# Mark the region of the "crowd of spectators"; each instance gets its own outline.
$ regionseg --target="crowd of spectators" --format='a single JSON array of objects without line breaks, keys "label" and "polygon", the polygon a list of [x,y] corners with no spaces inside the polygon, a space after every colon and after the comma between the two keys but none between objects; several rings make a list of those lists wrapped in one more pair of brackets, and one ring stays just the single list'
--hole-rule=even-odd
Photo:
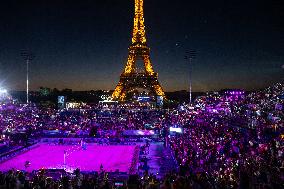
[{"label": "crowd of spectators", "polygon": [[183,134],[178,136],[170,137],[169,141],[180,167],[181,174],[185,176],[190,175],[204,174],[206,179],[200,184],[204,189],[209,187],[206,185],[217,186],[218,188],[227,187],[236,188],[240,186],[248,186],[251,188],[259,185],[272,188],[278,188],[283,187],[283,170],[284,166],[283,151],[283,97],[284,85],[279,83],[262,91],[254,92],[247,95],[221,95],[213,94],[198,100],[203,107],[196,112],[184,109],[182,112],[176,112],[176,119],[174,124],[182,125],[184,130]]},{"label": "crowd of spectators", "polygon": [[[91,137],[105,137],[111,133],[106,131],[115,131],[115,136],[106,137],[122,137],[122,130],[143,130],[148,129],[159,130],[160,136],[171,149],[179,167],[179,172],[168,173],[163,180],[159,180],[146,172],[142,179],[138,179],[137,182],[140,188],[163,188],[167,189],[176,188],[180,189],[185,188],[254,188],[262,186],[268,188],[283,188],[283,171],[284,167],[283,148],[283,103],[284,83],[278,83],[266,89],[245,94],[241,92],[229,93],[210,93],[205,96],[197,98],[193,104],[189,105],[184,104],[175,109],[169,110],[156,109],[146,110],[138,107],[130,109],[118,106],[112,107],[101,105],[89,107],[75,111],[59,110],[32,105],[28,106],[7,102],[0,104],[0,125],[2,142],[13,146],[24,145],[27,138],[16,137],[16,141],[10,133],[24,133],[29,137],[41,137],[44,130],[58,130],[67,132],[73,136],[80,136],[80,133],[85,132]],[[23,187],[28,179],[30,183],[41,185],[41,177],[35,176],[30,180],[21,172],[11,171],[5,174],[0,174],[1,183],[10,185],[21,183]],[[95,185],[99,188],[111,188],[113,184],[92,175],[88,174],[82,176],[82,183],[89,185],[80,188],[94,188]],[[50,184],[43,175],[44,187],[32,186],[36,188],[56,188],[60,186],[66,189],[66,183],[73,183],[77,177],[62,177],[58,182],[49,178]],[[169,127],[182,128],[182,133],[173,134],[169,132]],[[101,187],[95,184],[102,183]]]}]

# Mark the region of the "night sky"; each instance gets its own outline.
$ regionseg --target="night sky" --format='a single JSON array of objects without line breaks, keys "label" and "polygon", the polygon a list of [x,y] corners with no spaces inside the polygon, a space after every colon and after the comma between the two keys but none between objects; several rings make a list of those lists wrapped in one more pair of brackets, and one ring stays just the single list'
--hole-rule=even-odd
[{"label": "night sky", "polygon": [[[144,12],[148,45],[151,49],[151,59],[155,71],[159,73],[159,80],[165,91],[188,90],[189,78],[189,64],[184,60],[185,52],[190,49],[197,51],[197,56],[193,63],[193,91],[205,91],[226,88],[258,89],[267,86],[284,78],[284,10],[281,1],[264,0],[194,0],[144,0]],[[131,40],[134,10],[134,0],[38,0],[34,1],[24,0],[8,0],[0,2],[0,85],[12,90],[25,90],[25,80],[26,65],[21,55],[21,49],[31,50],[35,56],[30,68],[30,86],[34,91],[41,86],[60,89],[69,88],[76,90],[114,89],[127,60],[128,50]]]}]

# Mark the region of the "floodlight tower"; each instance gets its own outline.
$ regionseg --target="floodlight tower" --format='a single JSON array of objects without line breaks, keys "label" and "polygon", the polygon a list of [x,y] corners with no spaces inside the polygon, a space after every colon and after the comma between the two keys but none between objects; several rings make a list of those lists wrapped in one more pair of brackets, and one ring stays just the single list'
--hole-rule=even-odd
[{"label": "floodlight tower", "polygon": [[192,103],[192,63],[193,61],[196,57],[196,51],[194,50],[188,50],[186,51],[185,60],[189,62],[189,86],[190,104]]},{"label": "floodlight tower", "polygon": [[35,57],[31,52],[24,50],[21,53],[21,55],[24,59],[26,62],[26,102],[28,105],[29,101],[29,64],[33,59]]}]

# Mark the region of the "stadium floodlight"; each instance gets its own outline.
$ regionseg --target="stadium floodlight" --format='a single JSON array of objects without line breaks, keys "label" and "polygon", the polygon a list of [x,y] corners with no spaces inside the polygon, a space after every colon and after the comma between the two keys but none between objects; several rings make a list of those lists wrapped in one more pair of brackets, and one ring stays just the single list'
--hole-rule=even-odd
[{"label": "stadium floodlight", "polygon": [[7,94],[7,90],[2,88],[0,88],[0,94],[2,95],[3,94]]},{"label": "stadium floodlight", "polygon": [[29,101],[29,65],[31,61],[32,61],[35,56],[30,52],[26,50],[22,50],[21,55],[24,59],[26,62],[26,102],[28,105]]},{"label": "stadium floodlight", "polygon": [[196,51],[194,50],[187,50],[184,59],[189,62],[189,89],[190,97],[189,101],[191,105],[192,102],[192,63],[193,61],[196,57]]},{"label": "stadium floodlight", "polygon": [[8,93],[6,89],[0,87],[0,99],[1,101],[6,99]]}]

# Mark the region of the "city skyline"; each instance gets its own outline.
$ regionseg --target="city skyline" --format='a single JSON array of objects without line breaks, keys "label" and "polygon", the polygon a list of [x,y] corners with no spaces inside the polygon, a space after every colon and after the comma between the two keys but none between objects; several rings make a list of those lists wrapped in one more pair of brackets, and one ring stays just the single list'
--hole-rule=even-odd
[{"label": "city skyline", "polygon": [[[284,66],[284,56],[282,52],[284,48],[283,24],[281,20],[283,16],[283,8],[278,1],[274,3],[253,1],[212,2],[208,0],[197,2],[182,0],[177,2],[157,0],[145,0],[144,13],[148,44],[151,49],[150,54],[154,70],[159,73],[159,80],[165,91],[188,90],[189,86],[189,65],[184,59],[185,51],[193,49],[197,52],[197,56],[193,63],[193,91],[202,91],[219,90],[225,88],[240,88],[248,90],[260,88],[283,79]],[[0,43],[0,85],[10,90],[25,90],[26,85],[26,65],[20,54],[22,49],[28,49],[36,56],[30,65],[30,90],[37,90],[40,86],[60,89],[69,88],[76,90],[113,90],[125,65],[133,27],[134,5],[134,0],[114,1],[109,0],[99,1],[75,1],[66,3],[62,1],[33,1],[23,2],[17,1],[1,2],[0,15],[1,30]]]}]

